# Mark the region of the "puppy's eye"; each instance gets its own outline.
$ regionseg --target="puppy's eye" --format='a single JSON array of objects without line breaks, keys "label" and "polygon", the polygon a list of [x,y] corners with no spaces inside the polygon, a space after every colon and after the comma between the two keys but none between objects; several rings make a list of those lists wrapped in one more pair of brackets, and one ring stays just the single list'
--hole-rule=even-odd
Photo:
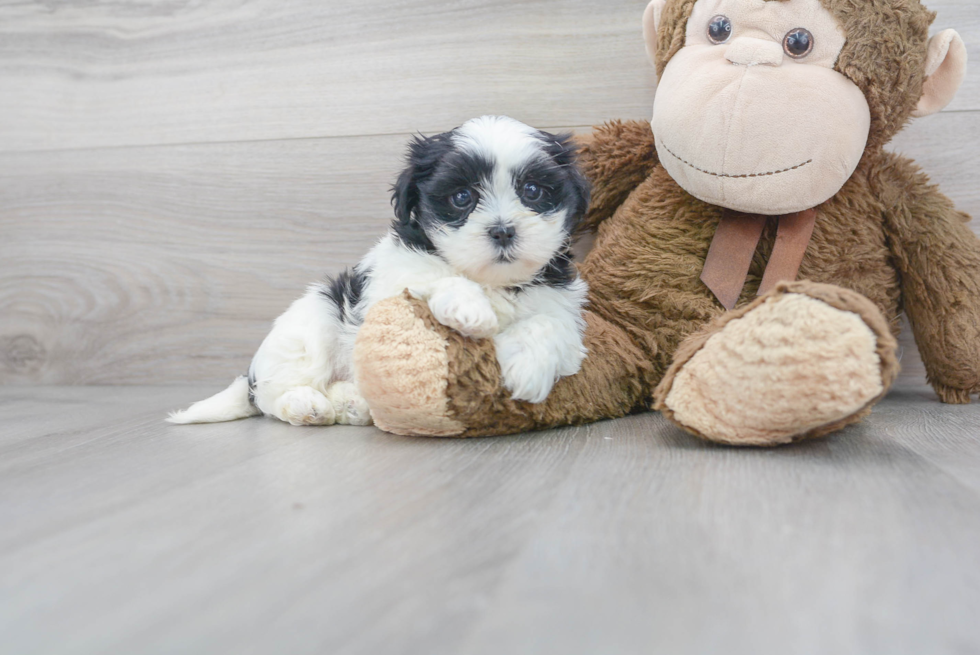
[{"label": "puppy's eye", "polygon": [[458,191],[450,197],[450,201],[455,208],[462,210],[470,208],[475,202],[476,195],[469,189],[463,189]]},{"label": "puppy's eye", "polygon": [[716,44],[721,44],[727,42],[731,36],[733,28],[732,23],[726,16],[718,15],[711,19],[708,25],[707,34],[710,41]]},{"label": "puppy's eye", "polygon": [[543,188],[534,182],[528,182],[523,186],[522,195],[523,199],[530,202],[536,202],[542,199],[544,192]]}]

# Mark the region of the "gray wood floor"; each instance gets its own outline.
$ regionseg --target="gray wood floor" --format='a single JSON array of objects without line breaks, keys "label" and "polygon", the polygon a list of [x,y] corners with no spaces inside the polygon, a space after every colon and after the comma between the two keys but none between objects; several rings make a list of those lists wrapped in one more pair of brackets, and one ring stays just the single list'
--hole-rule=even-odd
[{"label": "gray wood floor", "polygon": [[213,426],[172,426],[162,423],[164,411],[197,398],[210,389],[133,387],[4,388],[0,397],[0,653],[249,653],[438,654],[563,653],[885,654],[980,653],[980,406],[944,407],[922,386],[894,391],[867,422],[829,439],[773,450],[739,450],[709,446],[680,433],[655,414],[532,435],[472,441],[403,439],[368,428],[293,428],[264,418]]}]

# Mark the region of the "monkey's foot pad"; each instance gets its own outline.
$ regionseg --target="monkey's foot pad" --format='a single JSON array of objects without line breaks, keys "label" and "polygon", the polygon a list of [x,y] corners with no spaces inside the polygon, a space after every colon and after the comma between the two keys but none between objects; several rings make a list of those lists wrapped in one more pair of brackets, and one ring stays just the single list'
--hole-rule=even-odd
[{"label": "monkey's foot pad", "polygon": [[415,304],[407,293],[378,302],[369,312],[358,334],[354,351],[354,361],[358,388],[370,407],[374,422],[381,429],[391,433],[410,436],[455,436],[464,432],[465,427],[450,416],[447,391],[449,374],[449,356],[446,343],[431,319],[427,323],[415,310]]},{"label": "monkey's foot pad", "polygon": [[862,295],[831,285],[799,282],[783,284],[744,308],[726,314],[686,340],[678,350],[673,363],[655,392],[655,407],[685,430],[708,440],[735,445],[768,446],[824,435],[862,419],[888,390],[897,375],[896,342],[878,308]]}]

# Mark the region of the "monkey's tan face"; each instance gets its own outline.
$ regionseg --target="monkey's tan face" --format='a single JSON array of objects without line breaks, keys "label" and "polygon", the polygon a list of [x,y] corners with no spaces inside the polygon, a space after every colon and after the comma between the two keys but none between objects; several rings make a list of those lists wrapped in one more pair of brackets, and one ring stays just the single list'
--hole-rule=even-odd
[{"label": "monkey's tan face", "polygon": [[776,215],[804,210],[824,202],[837,193],[857,167],[867,143],[871,112],[861,90],[833,68],[846,40],[834,17],[816,0],[698,0],[688,22],[685,45],[668,63],[658,86],[652,121],[660,162],[683,188],[701,200],[739,211]]}]

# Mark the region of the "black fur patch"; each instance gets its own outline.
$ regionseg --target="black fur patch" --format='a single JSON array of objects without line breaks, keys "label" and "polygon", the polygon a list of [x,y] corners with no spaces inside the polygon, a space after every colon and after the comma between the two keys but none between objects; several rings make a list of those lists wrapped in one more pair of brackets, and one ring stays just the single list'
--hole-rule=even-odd
[{"label": "black fur patch", "polygon": [[[489,186],[492,182],[494,163],[485,157],[466,151],[452,151],[445,156],[429,177],[420,182],[420,218],[424,221],[447,223],[462,222],[479,202],[479,186]],[[463,189],[469,189],[477,195],[477,202],[468,210],[461,210],[454,206],[450,199],[453,194]]]},{"label": "black fur patch", "polygon": [[353,269],[346,269],[335,278],[328,281],[327,285],[321,290],[321,294],[335,304],[338,309],[338,315],[341,322],[353,322],[354,318],[352,314],[354,308],[361,299],[366,283],[366,274]]},{"label": "black fur patch", "polygon": [[434,253],[436,249],[419,222],[419,210],[422,199],[420,185],[426,179],[431,176],[444,157],[454,149],[452,142],[452,132],[431,137],[417,136],[410,142],[406,159],[407,167],[399,176],[392,188],[392,201],[395,217],[392,227],[401,242],[407,247],[424,252]]},{"label": "black fur patch", "polygon": [[519,293],[533,286],[546,286],[554,288],[565,288],[578,278],[578,273],[571,250],[566,248],[553,257],[545,267],[540,270],[532,281],[523,285],[509,288],[510,290]]},{"label": "black fur patch", "polygon": [[536,276],[532,283],[534,285],[542,285],[552,287],[566,287],[574,281],[579,275],[573,261],[572,253],[566,249],[555,256]]},{"label": "black fur patch", "polygon": [[431,254],[437,254],[436,248],[417,221],[401,222],[403,221],[395,221],[392,226],[395,233],[401,243],[407,248]]},{"label": "black fur patch", "polygon": [[550,188],[557,207],[567,209],[566,228],[570,234],[575,230],[589,208],[591,186],[577,166],[578,150],[571,133],[557,135],[539,130],[538,137],[542,143],[545,152],[551,160],[550,164],[539,165],[538,170],[522,172],[525,177],[533,173],[543,177],[539,182]]}]

